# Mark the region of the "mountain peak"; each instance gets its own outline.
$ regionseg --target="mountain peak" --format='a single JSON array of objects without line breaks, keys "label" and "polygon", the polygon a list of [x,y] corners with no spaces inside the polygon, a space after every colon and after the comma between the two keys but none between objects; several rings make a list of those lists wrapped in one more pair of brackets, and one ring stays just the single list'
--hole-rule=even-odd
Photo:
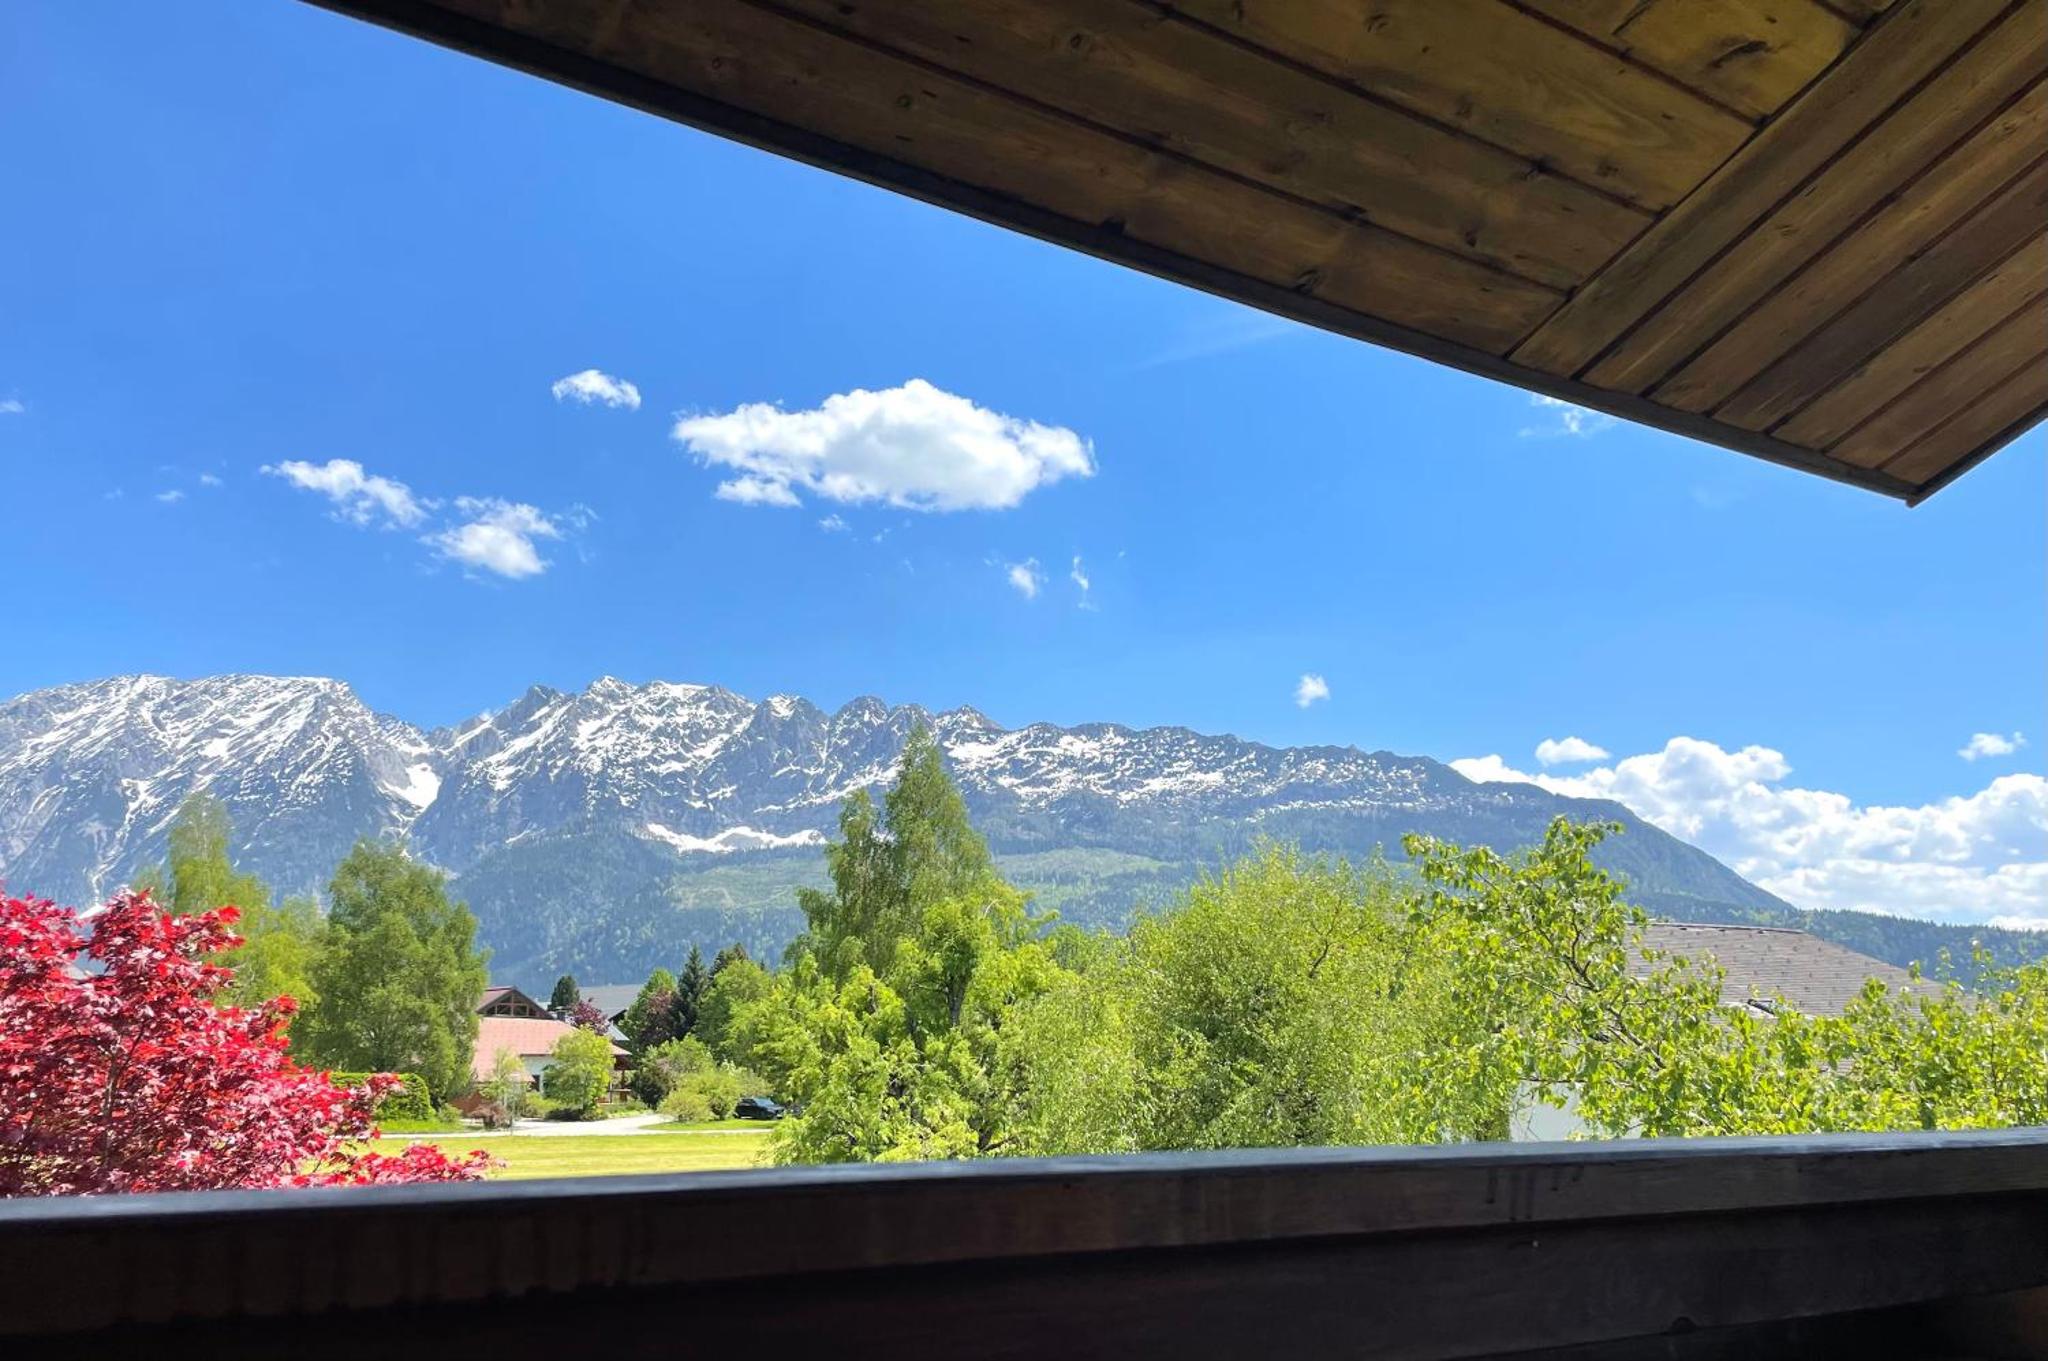
[{"label": "mountain peak", "polygon": [[[601,677],[575,696],[538,684],[503,708],[431,734],[368,710],[343,682],[314,677],[223,676],[190,681],[131,676],[37,692],[0,704],[0,878],[15,888],[86,901],[163,856],[165,834],[184,798],[201,789],[222,799],[235,823],[238,860],[284,892],[318,888],[357,838],[405,835],[418,853],[456,874],[496,946],[535,930],[506,917],[515,909],[542,915],[570,952],[591,930],[653,941],[677,878],[752,857],[781,857],[799,869],[749,871],[705,890],[715,900],[786,911],[790,873],[816,873],[816,853],[849,793],[888,786],[913,727],[930,724],[975,821],[1001,855],[1054,853],[1053,874],[1100,862],[1121,874],[1155,875],[1216,865],[1262,836],[1355,855],[1397,845],[1406,831],[1513,846],[1536,840],[1550,817],[1575,806],[1534,786],[1475,786],[1430,760],[1344,747],[1278,748],[1178,727],[1034,724],[1010,730],[966,705],[938,714],[861,695],[829,715],[797,694],[777,693],[757,703],[715,686]],[[1633,820],[1610,860],[1644,886],[1724,902],[1775,903],[1704,855]],[[613,913],[653,913],[628,929]]]}]

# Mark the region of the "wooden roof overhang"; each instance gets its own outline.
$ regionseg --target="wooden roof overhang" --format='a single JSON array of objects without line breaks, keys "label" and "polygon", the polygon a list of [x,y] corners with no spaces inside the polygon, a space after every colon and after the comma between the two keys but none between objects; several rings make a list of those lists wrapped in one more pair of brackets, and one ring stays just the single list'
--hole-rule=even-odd
[{"label": "wooden roof overhang", "polygon": [[1340,333],[1407,351],[1605,412],[1918,502],[2048,414],[2048,0],[314,0],[344,11]]}]

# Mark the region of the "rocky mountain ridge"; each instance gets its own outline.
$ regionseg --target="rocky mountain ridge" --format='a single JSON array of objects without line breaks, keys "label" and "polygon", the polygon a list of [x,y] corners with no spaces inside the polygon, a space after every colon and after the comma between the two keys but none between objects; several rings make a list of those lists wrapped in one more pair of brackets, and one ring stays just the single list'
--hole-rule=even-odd
[{"label": "rocky mountain ridge", "polygon": [[536,686],[503,708],[431,732],[371,710],[342,682],[325,678],[128,676],[34,692],[0,704],[0,880],[15,890],[86,902],[162,856],[167,829],[186,796],[204,789],[225,802],[236,826],[236,861],[285,890],[316,890],[357,837],[407,836],[417,853],[453,872],[505,968],[579,967],[579,976],[629,972],[691,932],[774,950],[794,929],[789,890],[818,876],[821,846],[849,792],[886,785],[905,737],[921,722],[934,728],[977,822],[1014,876],[1071,917],[1113,924],[1266,835],[1353,855],[1397,846],[1409,830],[1509,847],[1530,843],[1556,813],[1614,818],[1629,826],[1608,855],[1652,910],[1696,918],[1791,910],[1711,858],[1607,803],[1567,799],[1527,785],[1473,783],[1437,760],[1341,747],[1280,748],[1173,727],[1134,729],[1108,724],[1005,728],[969,707],[938,713],[863,696],[830,713],[797,695],[753,701],[715,686],[601,679],[575,694]]}]

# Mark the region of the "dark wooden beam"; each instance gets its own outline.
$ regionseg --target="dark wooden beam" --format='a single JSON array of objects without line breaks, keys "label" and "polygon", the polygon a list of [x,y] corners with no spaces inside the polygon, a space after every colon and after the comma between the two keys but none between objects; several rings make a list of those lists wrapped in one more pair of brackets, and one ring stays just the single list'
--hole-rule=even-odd
[{"label": "dark wooden beam", "polygon": [[557,1340],[602,1337],[609,1355],[671,1355],[678,1345],[782,1347],[822,1337],[853,1355],[946,1350],[993,1356],[1077,1354],[1473,1356],[1820,1320],[2048,1286],[2048,1135],[2008,1133],[1277,1151],[839,1168],[434,1187],[25,1201],[0,1204],[0,1335],[108,1355],[178,1344],[221,1356],[356,1356],[374,1344],[548,1348]]}]

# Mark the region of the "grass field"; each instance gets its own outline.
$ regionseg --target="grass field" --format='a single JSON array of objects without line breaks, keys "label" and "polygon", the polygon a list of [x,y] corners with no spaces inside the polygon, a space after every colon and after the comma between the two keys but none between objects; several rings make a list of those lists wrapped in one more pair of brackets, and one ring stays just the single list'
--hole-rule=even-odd
[{"label": "grass field", "polygon": [[378,1142],[381,1149],[394,1152],[404,1143],[422,1141],[435,1143],[454,1154],[482,1148],[503,1163],[490,1175],[495,1179],[526,1179],[644,1173],[725,1170],[763,1165],[766,1161],[767,1129],[758,1127],[737,1133],[663,1132],[646,1134],[548,1137],[465,1134],[435,1136],[430,1139],[387,1138]]}]

